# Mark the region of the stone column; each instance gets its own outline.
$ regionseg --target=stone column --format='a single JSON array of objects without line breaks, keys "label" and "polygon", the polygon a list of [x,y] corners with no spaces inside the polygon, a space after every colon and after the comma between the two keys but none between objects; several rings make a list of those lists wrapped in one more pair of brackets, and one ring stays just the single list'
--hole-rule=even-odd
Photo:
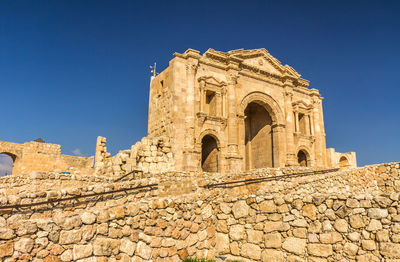
[{"label": "stone column", "polygon": [[300,132],[299,123],[299,118],[298,111],[295,111],[295,132]]},{"label": "stone column", "polygon": [[320,139],[321,145],[320,144],[321,150],[321,156],[322,165],[326,167],[328,164],[326,154],[327,156],[326,149],[326,136],[324,126],[323,111],[322,102],[322,98],[319,98],[318,110],[319,114],[320,129],[321,129],[320,135]]},{"label": "stone column", "polygon": [[322,167],[324,166],[324,162],[322,152],[322,143],[321,139],[323,131],[320,122],[319,107],[320,101],[321,100],[318,99],[314,100],[313,115],[314,122],[315,140],[315,163],[317,167]]},{"label": "stone column", "polygon": [[310,123],[310,119],[308,113],[306,116],[305,114],[306,126],[306,135],[310,136],[311,134]]},{"label": "stone column", "polygon": [[293,93],[289,91],[285,91],[285,101],[286,123],[286,142],[287,148],[286,161],[285,165],[292,166],[297,164],[295,153],[294,140],[294,132],[296,132],[295,127],[295,122],[297,118],[293,120],[294,116],[292,102]]},{"label": "stone column", "polygon": [[205,82],[206,81],[202,80],[200,82],[200,112],[205,112],[204,106],[205,102]]},{"label": "stone column", "polygon": [[237,123],[236,96],[236,92],[235,88],[237,83],[237,75],[233,74],[232,74],[228,76],[227,92],[228,100],[228,135],[228,153],[233,154],[237,154],[238,145],[237,144]]},{"label": "stone column", "polygon": [[223,110],[222,109],[222,96],[220,92],[218,92],[214,95],[216,95],[216,116],[221,117],[222,117]]},{"label": "stone column", "polygon": [[285,126],[280,124],[276,124],[272,126],[273,136],[273,167],[277,168],[278,167],[284,167],[285,165],[285,154],[286,156],[285,143],[286,139],[285,138]]},{"label": "stone column", "polygon": [[224,86],[223,85],[222,90],[222,116],[223,118],[227,117],[226,106],[226,90]]},{"label": "stone column", "polygon": [[311,112],[309,116],[310,120],[309,118],[310,124],[311,135],[314,136],[314,124],[312,112]]},{"label": "stone column", "polygon": [[195,76],[197,72],[198,64],[198,60],[193,58],[189,58],[186,65],[186,99],[186,104],[183,110],[185,110],[185,134],[184,157],[184,165],[186,170],[197,170],[197,162],[194,145],[195,141],[196,110],[194,98],[196,89],[195,80]]},{"label": "stone column", "polygon": [[226,88],[225,100],[227,103],[227,111],[224,116],[228,117],[227,118],[228,140],[228,145],[227,155],[230,171],[240,171],[242,168],[242,159],[239,155],[239,134],[243,120],[237,117],[237,109],[238,105],[236,99],[236,87],[238,76],[235,70],[231,69],[228,73],[229,75],[227,76],[228,82]]},{"label": "stone column", "polygon": [[246,165],[245,161],[246,157],[245,140],[245,117],[242,113],[237,115],[237,142],[236,142],[238,149],[238,157],[240,157],[241,165],[241,169],[242,171],[246,170]]}]

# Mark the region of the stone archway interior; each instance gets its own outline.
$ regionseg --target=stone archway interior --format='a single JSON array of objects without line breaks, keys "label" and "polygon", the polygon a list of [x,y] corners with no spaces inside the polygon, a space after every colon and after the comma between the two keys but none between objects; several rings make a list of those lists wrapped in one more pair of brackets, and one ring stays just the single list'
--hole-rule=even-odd
[{"label": "stone archway interior", "polygon": [[272,123],[272,119],[268,111],[262,106],[254,102],[248,104],[245,110],[245,161],[247,170],[252,169],[268,167],[273,167],[273,144]]},{"label": "stone archway interior", "polygon": [[346,169],[348,167],[349,163],[348,159],[346,157],[342,156],[339,161],[339,165],[340,169]]},{"label": "stone archway interior", "polygon": [[16,156],[10,153],[0,153],[0,176],[4,176],[9,175],[12,173],[13,164],[16,158]]},{"label": "stone archway interior", "polygon": [[307,161],[308,162],[306,153],[304,151],[300,150],[297,155],[298,161],[298,163],[300,166],[307,167],[308,165]]},{"label": "stone archway interior", "polygon": [[202,158],[201,162],[202,170],[206,172],[218,172],[218,164],[219,166],[218,159],[218,147],[217,142],[215,138],[209,135],[207,135],[203,137],[202,142]]}]

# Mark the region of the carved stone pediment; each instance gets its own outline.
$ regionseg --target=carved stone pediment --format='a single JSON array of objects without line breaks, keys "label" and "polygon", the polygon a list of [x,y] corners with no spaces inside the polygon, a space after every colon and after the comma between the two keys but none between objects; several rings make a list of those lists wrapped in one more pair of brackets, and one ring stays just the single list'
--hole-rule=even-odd
[{"label": "carved stone pediment", "polygon": [[201,76],[203,77],[199,77],[198,80],[200,83],[202,82],[207,85],[211,85],[219,87],[225,86],[227,84],[223,81],[218,81],[215,77],[211,76]]},{"label": "carved stone pediment", "polygon": [[260,56],[252,58],[245,59],[242,63],[243,66],[248,67],[256,68],[260,70],[262,70],[269,73],[282,76],[283,73],[280,67],[275,64],[262,55],[260,55]]},{"label": "carved stone pediment", "polygon": [[306,84],[302,82],[301,75],[288,65],[282,65],[280,61],[271,55],[269,53],[266,49],[262,48],[260,49],[247,50],[241,49],[235,50],[227,52],[226,53],[210,49],[204,54],[206,57],[219,63],[229,64],[232,63],[237,64],[239,70],[243,70],[243,69],[263,74],[274,76],[278,78],[287,77],[285,78],[297,79],[303,84],[308,85],[308,80]]},{"label": "carved stone pediment", "polygon": [[292,106],[298,108],[309,110],[313,108],[313,105],[312,104],[308,104],[302,100],[298,100],[298,101],[292,103]]}]

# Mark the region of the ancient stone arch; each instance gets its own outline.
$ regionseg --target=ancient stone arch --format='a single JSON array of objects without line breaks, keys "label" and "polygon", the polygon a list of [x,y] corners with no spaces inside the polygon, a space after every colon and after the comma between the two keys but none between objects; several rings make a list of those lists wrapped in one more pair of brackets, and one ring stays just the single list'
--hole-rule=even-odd
[{"label": "ancient stone arch", "polygon": [[196,147],[198,152],[200,152],[200,163],[201,170],[208,172],[221,172],[224,160],[222,159],[221,148],[221,143],[216,131],[211,129],[207,129],[202,132],[197,139]]},{"label": "ancient stone arch", "polygon": [[222,148],[220,140],[218,137],[218,132],[212,129],[206,129],[201,132],[197,139],[197,143],[196,144],[199,149],[201,146],[201,142],[204,136],[208,135],[212,136],[216,140],[218,148]]},{"label": "ancient stone arch", "polygon": [[307,167],[309,166],[309,158],[307,157],[307,153],[303,150],[299,150],[297,154],[298,163],[300,166]]},{"label": "ancient stone arch", "polygon": [[345,156],[341,156],[339,160],[339,168],[342,170],[347,169],[349,166],[349,161],[347,157]]},{"label": "ancient stone arch", "polygon": [[[249,169],[265,167],[280,167],[284,161],[285,148],[284,143],[285,136],[283,130],[285,126],[283,114],[277,102],[272,97],[265,93],[256,91],[248,94],[242,99],[239,108],[238,116],[242,118],[244,122],[240,126],[241,132],[240,130],[242,144],[241,147],[245,169]],[[249,108],[256,108],[257,114],[260,116],[253,115],[250,117],[249,112]],[[265,125],[261,127],[257,127],[258,130],[254,131],[251,127],[251,123],[258,125]],[[255,157],[255,155],[261,156],[264,160]],[[267,114],[266,114],[259,108],[263,108]],[[249,117],[255,119],[248,121]]]},{"label": "ancient stone arch", "polygon": [[[2,141],[0,141],[0,154],[4,154],[9,156],[12,158],[13,162],[13,167],[20,160],[22,156],[23,146],[20,144]],[[11,172],[14,173],[14,171]]]},{"label": "ancient stone arch", "polygon": [[312,154],[309,152],[312,152],[312,150],[306,146],[304,145],[300,145],[296,150],[297,163],[301,165],[299,161],[299,153],[302,152],[303,152],[306,159],[306,166],[309,167],[313,167],[314,165],[314,160]]},{"label": "ancient stone arch", "polygon": [[274,125],[284,125],[285,123],[283,114],[281,109],[279,105],[272,97],[265,93],[259,91],[255,91],[248,94],[243,98],[240,104],[239,109],[238,115],[244,115],[244,112],[248,104],[254,102],[252,103],[257,103],[263,106],[268,112],[271,116]]}]

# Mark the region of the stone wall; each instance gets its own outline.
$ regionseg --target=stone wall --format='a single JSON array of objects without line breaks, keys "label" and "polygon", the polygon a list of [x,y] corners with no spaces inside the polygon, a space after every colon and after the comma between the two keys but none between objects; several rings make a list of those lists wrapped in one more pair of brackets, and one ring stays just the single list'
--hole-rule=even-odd
[{"label": "stone wall", "polygon": [[[18,209],[2,210],[0,221],[0,256],[3,261],[29,260],[40,261],[177,261],[186,256],[208,257],[225,256],[246,261],[399,261],[400,257],[400,212],[399,203],[400,181],[399,177],[400,163],[390,163],[337,172],[314,175],[307,173],[290,178],[281,176],[297,170],[264,169],[246,173],[219,174],[174,172],[168,172],[157,175],[148,173],[139,173],[137,178],[116,181],[109,177],[96,176],[74,176],[85,183],[81,188],[71,183],[72,177],[43,173],[34,173],[28,176],[17,176],[12,180],[0,179],[4,189],[19,183],[20,189],[12,194],[0,190],[0,205],[30,203],[95,193],[108,192],[119,189],[154,184],[159,184],[146,190],[123,191],[73,200]],[[22,184],[23,179],[34,181],[38,179],[43,186],[41,191]],[[64,182],[66,186],[60,190],[51,186],[51,180]],[[254,183],[255,179],[265,178],[264,182]],[[215,185],[221,183],[234,182],[240,180],[245,182]],[[209,189],[203,186],[214,184]]]},{"label": "stone wall", "polygon": [[13,167],[12,174],[27,174],[34,171],[45,172],[68,172],[74,174],[92,174],[94,170],[93,167],[94,161],[94,157],[84,157],[65,155],[61,154],[61,146],[57,144],[46,143],[42,142],[26,142],[22,144],[0,141],[0,152],[11,156],[13,160]]},{"label": "stone wall", "polygon": [[143,138],[129,149],[119,151],[115,156],[111,156],[107,151],[106,144],[106,138],[102,137],[98,137],[97,141],[96,150],[95,170],[97,175],[104,175],[118,177],[135,170],[139,170],[148,173],[158,173],[172,170],[174,166],[173,155],[171,152],[171,146],[167,137],[145,137]]}]

